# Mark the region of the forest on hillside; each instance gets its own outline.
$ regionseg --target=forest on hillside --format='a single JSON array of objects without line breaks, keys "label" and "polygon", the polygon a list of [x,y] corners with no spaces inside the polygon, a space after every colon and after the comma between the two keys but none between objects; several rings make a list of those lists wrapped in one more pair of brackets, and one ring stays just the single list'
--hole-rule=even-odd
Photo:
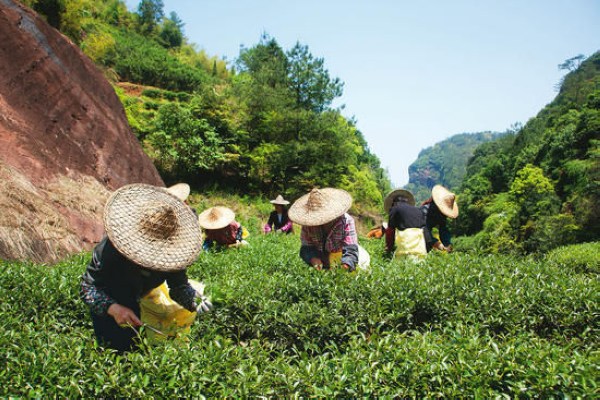
[{"label": "forest on hillside", "polygon": [[515,135],[508,135],[479,146],[467,165],[467,172],[460,189],[461,217],[456,221],[455,228],[459,234],[471,236],[466,242],[475,247],[495,252],[542,252],[565,244],[599,240],[600,230],[600,51],[586,58],[580,55],[566,61],[558,67],[569,72],[560,83],[557,97],[524,125]]},{"label": "forest on hillside", "polygon": [[238,57],[232,65],[198,48],[185,37],[183,22],[175,12],[166,16],[162,0],[141,0],[135,12],[130,12],[122,0],[25,0],[24,3],[46,17],[48,21],[71,39],[101,68],[112,82],[124,105],[130,125],[166,182],[186,181],[196,188],[207,188],[270,196],[280,193],[288,197],[295,197],[315,186],[334,186],[348,190],[361,207],[378,208],[390,186],[388,177],[353,120],[345,117],[331,103],[343,94],[343,81],[330,75],[323,59],[311,54],[309,47],[298,42],[290,49],[283,49],[274,38],[265,33],[254,46],[242,48]]},{"label": "forest on hillside", "polygon": [[501,133],[494,132],[461,133],[452,136],[425,149],[421,150],[417,158],[409,167],[409,183],[403,187],[411,191],[415,196],[418,202],[423,201],[430,197],[432,187],[437,184],[443,185],[451,190],[459,190],[466,172],[467,165],[476,148],[483,143],[498,139],[505,135],[514,134],[509,130]]},{"label": "forest on hillside", "polygon": [[[330,75],[323,59],[313,55],[307,45],[298,43],[290,49],[281,48],[276,39],[265,33],[253,47],[243,47],[233,64],[200,50],[185,37],[183,22],[176,13],[166,14],[161,0],[140,0],[137,10],[130,12],[122,0],[23,0],[77,44],[105,73],[121,99],[132,129],[168,184],[185,179],[196,189],[220,190],[260,196],[282,195],[293,198],[315,186],[334,186],[348,190],[355,199],[354,212],[369,211],[381,212],[383,196],[390,190],[389,178],[354,122],[331,105],[343,93],[343,81]],[[491,252],[541,252],[565,244],[597,240],[600,235],[599,210],[600,190],[600,54],[575,56],[558,66],[567,73],[558,86],[558,97],[524,125],[512,127],[504,134],[478,133],[473,136],[459,135],[423,151],[411,168],[411,181],[408,186],[421,201],[436,182],[446,185],[457,193],[462,214],[451,226],[462,248]]]}]

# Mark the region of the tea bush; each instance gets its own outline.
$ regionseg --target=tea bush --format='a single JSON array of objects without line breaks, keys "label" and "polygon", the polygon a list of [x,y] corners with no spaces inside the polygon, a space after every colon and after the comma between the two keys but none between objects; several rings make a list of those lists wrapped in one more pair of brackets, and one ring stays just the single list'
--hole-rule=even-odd
[{"label": "tea bush", "polygon": [[560,247],[553,250],[547,255],[547,261],[560,267],[572,269],[581,272],[600,273],[600,242],[592,242],[588,243],[585,243]]},{"label": "tea bush", "polygon": [[513,256],[433,253],[422,263],[382,257],[383,241],[360,239],[372,255],[372,271],[350,274],[341,270],[319,272],[304,265],[298,256],[299,242],[297,235],[281,236],[252,234],[247,248],[203,253],[189,271],[189,276],[204,281],[216,307],[211,314],[200,315],[187,342],[167,342],[152,347],[143,342],[139,351],[121,355],[96,347],[88,311],[78,295],[80,277],[90,256],[85,253],[52,267],[27,263],[1,263],[0,284],[0,333],[0,397],[244,397],[248,396],[331,397],[383,396],[388,397],[599,397],[598,381],[600,362],[598,327],[600,286],[596,272],[581,273],[580,268],[569,268],[555,255],[546,260]]}]

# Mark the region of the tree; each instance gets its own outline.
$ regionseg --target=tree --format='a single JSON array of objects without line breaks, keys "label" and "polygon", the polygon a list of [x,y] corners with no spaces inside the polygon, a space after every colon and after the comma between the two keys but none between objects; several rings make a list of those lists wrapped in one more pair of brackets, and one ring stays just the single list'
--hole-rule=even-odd
[{"label": "tree", "polygon": [[[571,72],[577,70],[581,64],[585,60],[585,56],[582,54],[577,55],[577,56],[570,58],[566,60],[562,63],[558,65],[558,70],[565,70]],[[555,90],[559,91],[563,86],[565,79],[564,75],[556,85],[555,83]]]},{"label": "tree", "polygon": [[162,0],[141,0],[138,6],[138,11],[139,21],[141,32],[145,34],[149,34],[153,33],[164,15],[164,5]]},{"label": "tree", "polygon": [[162,26],[159,35],[160,40],[165,47],[170,48],[174,48],[182,46],[184,36],[182,30],[184,24],[175,12],[171,12],[169,18],[164,18]]},{"label": "tree", "polygon": [[34,5],[33,8],[35,11],[45,16],[48,23],[52,26],[57,29],[61,29],[61,15],[65,10],[65,5],[64,0],[37,0]]},{"label": "tree", "polygon": [[329,75],[328,71],[324,67],[324,60],[321,58],[316,58],[309,52],[308,46],[297,43],[287,54],[289,62],[289,84],[295,96],[295,102],[297,107],[302,108],[316,112],[322,112],[331,104],[334,99],[341,96],[343,91],[343,83],[337,78],[332,79]]},{"label": "tree", "polygon": [[586,57],[582,54],[577,55],[577,56],[570,58],[566,60],[562,63],[558,65],[558,69],[561,70],[566,70],[570,72],[576,70],[581,64],[585,58]]},{"label": "tree", "polygon": [[206,120],[194,118],[191,111],[187,108],[174,103],[168,103],[159,109],[156,121],[156,130],[148,136],[148,143],[152,146],[154,158],[160,170],[168,175],[188,177],[195,175],[199,172],[213,169],[223,158],[222,142],[212,126]]},{"label": "tree", "polygon": [[[525,249],[529,251],[537,251],[541,250],[535,246],[537,233],[541,228],[548,217],[558,213],[560,209],[561,203],[558,197],[555,193],[553,184],[544,174],[542,168],[529,164],[518,172],[509,190],[509,195],[513,203],[516,204],[518,210],[519,232],[519,241],[523,242]],[[557,236],[562,233],[556,232]]]},{"label": "tree", "polygon": [[259,43],[251,48],[242,48],[237,63],[241,76],[234,80],[235,91],[242,99],[248,110],[249,117],[247,131],[251,134],[249,143],[251,147],[259,145],[264,141],[273,141],[282,134],[282,125],[277,125],[292,103],[292,97],[288,87],[287,75],[288,61],[284,52],[275,39],[263,34]]}]

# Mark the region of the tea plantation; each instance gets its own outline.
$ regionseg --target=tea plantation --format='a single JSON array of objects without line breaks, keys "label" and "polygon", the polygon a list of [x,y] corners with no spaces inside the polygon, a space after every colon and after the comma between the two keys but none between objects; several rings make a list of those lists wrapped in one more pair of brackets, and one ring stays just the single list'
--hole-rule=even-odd
[{"label": "tea plantation", "polygon": [[54,266],[0,262],[0,396],[49,397],[220,397],[274,396],[281,397],[468,397],[485,398],[508,397],[541,398],[600,397],[599,282],[600,242],[564,248],[539,258],[461,254],[432,254],[421,264],[383,258],[383,241],[360,239],[372,255],[372,272],[351,274],[341,270],[319,272],[305,266],[298,256],[299,237],[251,236],[248,248],[203,254],[189,270],[189,276],[205,282],[216,306],[213,312],[199,317],[187,342],[168,342],[153,346],[142,344],[141,350],[121,356],[96,347],[87,308],[79,298],[79,279],[90,256],[86,253]]}]

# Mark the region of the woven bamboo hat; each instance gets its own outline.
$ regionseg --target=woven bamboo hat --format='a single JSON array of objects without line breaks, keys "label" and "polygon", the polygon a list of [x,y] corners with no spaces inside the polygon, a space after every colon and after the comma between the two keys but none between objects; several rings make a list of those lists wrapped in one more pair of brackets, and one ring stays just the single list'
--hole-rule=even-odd
[{"label": "woven bamboo hat", "polygon": [[110,240],[119,252],[132,261],[141,266],[152,270],[163,271],[175,271],[184,269],[194,262],[201,250],[201,231],[193,211],[178,198],[166,189],[146,184],[133,184],[122,187],[114,192],[109,198],[104,209],[103,220],[105,230]]},{"label": "woven bamboo hat", "polygon": [[188,184],[184,183],[178,183],[174,185],[167,188],[169,192],[177,197],[182,201],[186,200],[190,193],[190,187]]},{"label": "woven bamboo hat", "polygon": [[295,201],[288,211],[288,215],[291,220],[296,223],[303,226],[317,226],[325,224],[344,214],[350,207],[352,203],[352,198],[350,194],[344,190],[332,188],[325,188],[319,189],[315,188]]},{"label": "woven bamboo hat", "polygon": [[211,229],[211,230],[224,228],[232,222],[235,218],[235,213],[230,209],[226,207],[220,206],[216,206],[205,210],[198,216],[198,221],[201,227],[205,229]]},{"label": "woven bamboo hat", "polygon": [[395,189],[387,195],[384,201],[384,208],[386,212],[389,212],[393,204],[394,199],[399,196],[402,196],[408,199],[407,203],[413,206],[417,203],[416,202],[414,196],[410,191],[402,189]]},{"label": "woven bamboo hat", "polygon": [[275,200],[271,200],[270,203],[278,205],[288,205],[290,202],[286,200],[280,195],[278,195]]},{"label": "woven bamboo hat", "polygon": [[458,216],[459,212],[455,194],[451,192],[443,186],[439,185],[435,185],[432,190],[432,197],[434,202],[442,213],[446,216],[450,218],[455,218]]}]

